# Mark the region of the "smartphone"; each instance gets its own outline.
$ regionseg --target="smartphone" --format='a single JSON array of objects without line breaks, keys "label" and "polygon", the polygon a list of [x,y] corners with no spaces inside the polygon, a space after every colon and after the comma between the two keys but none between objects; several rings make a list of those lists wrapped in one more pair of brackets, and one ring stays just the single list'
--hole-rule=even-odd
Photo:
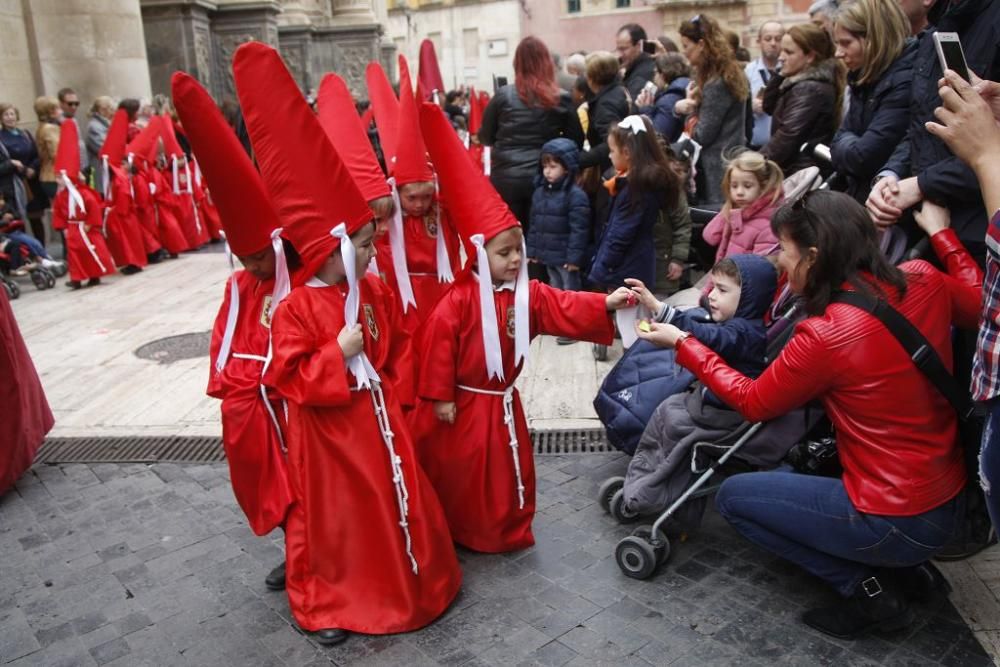
[{"label": "smartphone", "polygon": [[508,78],[505,76],[494,76],[494,92],[498,91],[501,88],[508,85]]},{"label": "smartphone", "polygon": [[970,74],[958,34],[954,32],[935,32],[933,37],[942,70],[950,69],[957,73],[965,82],[970,82]]},{"label": "smartphone", "polygon": [[647,54],[651,55],[655,55],[657,51],[656,50],[656,44],[652,41],[646,40],[643,44],[643,51]]}]

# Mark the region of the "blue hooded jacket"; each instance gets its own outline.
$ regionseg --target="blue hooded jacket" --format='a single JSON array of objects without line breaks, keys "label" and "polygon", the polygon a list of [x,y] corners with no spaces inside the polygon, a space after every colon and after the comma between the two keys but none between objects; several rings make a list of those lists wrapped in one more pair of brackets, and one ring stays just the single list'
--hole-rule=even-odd
[{"label": "blue hooded jacket", "polygon": [[562,266],[569,263],[582,268],[586,260],[590,233],[590,208],[588,196],[575,182],[579,167],[579,150],[574,142],[566,138],[557,138],[544,143],[541,156],[550,155],[562,163],[567,169],[566,175],[556,183],[548,183],[544,178],[540,161],[536,178],[526,244],[529,257],[547,266]]}]

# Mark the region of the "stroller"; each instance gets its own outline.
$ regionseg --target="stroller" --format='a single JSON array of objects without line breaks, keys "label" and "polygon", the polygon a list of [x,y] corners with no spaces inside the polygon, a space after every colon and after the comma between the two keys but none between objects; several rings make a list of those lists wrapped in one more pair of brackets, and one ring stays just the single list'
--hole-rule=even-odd
[{"label": "stroller", "polygon": [[54,287],[56,283],[56,277],[54,272],[40,263],[33,261],[26,247],[14,244],[9,241],[5,242],[0,238],[0,279],[9,299],[13,300],[19,298],[21,292],[20,287],[14,278],[16,274],[12,269],[12,258],[8,251],[20,253],[23,265],[36,289],[45,290]]}]

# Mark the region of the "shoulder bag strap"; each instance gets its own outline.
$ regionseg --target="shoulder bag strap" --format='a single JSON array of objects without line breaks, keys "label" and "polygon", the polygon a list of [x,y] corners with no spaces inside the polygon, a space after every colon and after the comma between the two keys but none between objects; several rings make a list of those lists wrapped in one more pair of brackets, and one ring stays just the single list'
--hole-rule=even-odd
[{"label": "shoulder bag strap", "polygon": [[923,372],[954,408],[962,421],[966,421],[973,413],[974,407],[966,392],[962,391],[952,374],[948,370],[934,348],[915,325],[883,299],[877,299],[859,292],[840,291],[833,296],[832,303],[844,303],[864,310],[878,319],[898,341],[910,356],[919,370]]}]

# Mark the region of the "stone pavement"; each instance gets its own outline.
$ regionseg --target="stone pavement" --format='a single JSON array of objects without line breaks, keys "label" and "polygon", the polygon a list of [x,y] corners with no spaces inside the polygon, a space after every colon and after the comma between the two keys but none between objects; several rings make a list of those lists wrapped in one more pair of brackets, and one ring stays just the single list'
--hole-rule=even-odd
[{"label": "stone pavement", "polygon": [[990,664],[990,660],[949,602],[943,601],[919,609],[920,622],[911,632],[857,641],[837,641],[811,631],[796,620],[805,607],[830,600],[831,593],[815,580],[743,541],[712,511],[702,532],[676,547],[668,564],[650,581],[634,581],[620,574],[611,554],[616,541],[630,532],[602,512],[593,500],[599,481],[625,469],[621,454],[538,456],[539,497],[535,547],[509,555],[460,554],[465,579],[459,598],[441,619],[423,630],[401,636],[353,637],[336,648],[321,648],[292,624],[285,594],[266,591],[262,577],[282,558],[279,537],[257,538],[250,533],[233,502],[225,466],[160,464],[38,465],[0,503],[0,661],[14,665],[361,665],[944,665],[966,667]]}]

